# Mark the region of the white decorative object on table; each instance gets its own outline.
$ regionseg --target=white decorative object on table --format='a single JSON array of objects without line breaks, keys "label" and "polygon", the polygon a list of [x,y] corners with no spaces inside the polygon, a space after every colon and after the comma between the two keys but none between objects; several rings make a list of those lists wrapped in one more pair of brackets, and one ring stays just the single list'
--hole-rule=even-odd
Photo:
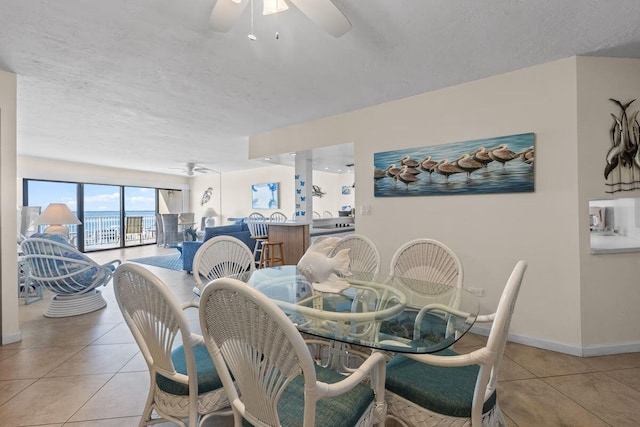
[{"label": "white decorative object on table", "polygon": [[297,267],[300,272],[308,281],[312,283],[314,290],[322,292],[339,292],[349,287],[349,284],[338,276],[338,274],[345,276],[351,275],[349,268],[350,261],[349,254],[350,249],[344,249],[339,251],[332,257],[328,256],[341,238],[330,237],[318,240],[312,244],[298,262]]}]

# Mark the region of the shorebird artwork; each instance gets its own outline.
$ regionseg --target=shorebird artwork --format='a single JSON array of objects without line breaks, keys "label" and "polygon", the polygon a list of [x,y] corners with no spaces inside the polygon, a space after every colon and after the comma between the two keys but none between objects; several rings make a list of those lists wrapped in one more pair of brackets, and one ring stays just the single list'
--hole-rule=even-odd
[{"label": "shorebird artwork", "polygon": [[[534,133],[526,133],[514,135],[388,151],[374,154],[374,197],[394,197],[465,194],[480,194],[526,192],[534,192],[535,156]],[[632,162],[636,159],[640,168],[640,155],[637,142],[635,151],[629,152],[616,142],[614,153],[607,158],[611,160],[609,168],[613,169],[619,164]],[[400,180],[405,186],[396,185]],[[636,114],[629,116],[635,120]]]}]

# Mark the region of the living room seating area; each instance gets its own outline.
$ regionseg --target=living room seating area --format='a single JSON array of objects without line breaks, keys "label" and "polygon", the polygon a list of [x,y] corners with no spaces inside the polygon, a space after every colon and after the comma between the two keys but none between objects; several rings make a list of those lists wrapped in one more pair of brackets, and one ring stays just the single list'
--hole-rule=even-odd
[{"label": "living room seating area", "polygon": [[182,248],[183,270],[190,273],[193,269],[193,261],[196,253],[203,243],[212,238],[218,236],[225,235],[237,238],[247,245],[252,252],[253,252],[255,244],[255,240],[251,238],[251,235],[246,223],[243,222],[235,224],[220,226],[206,227],[202,241],[183,241]]}]

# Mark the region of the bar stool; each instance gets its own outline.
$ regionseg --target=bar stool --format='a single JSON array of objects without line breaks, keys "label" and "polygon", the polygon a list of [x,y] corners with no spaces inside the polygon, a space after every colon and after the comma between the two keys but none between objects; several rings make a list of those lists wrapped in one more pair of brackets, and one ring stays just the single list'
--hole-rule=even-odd
[{"label": "bar stool", "polygon": [[[259,268],[263,268],[275,266],[276,264],[281,265],[285,265],[283,249],[283,242],[262,242],[262,250],[260,256]],[[278,252],[277,255],[275,249],[277,248]]]}]

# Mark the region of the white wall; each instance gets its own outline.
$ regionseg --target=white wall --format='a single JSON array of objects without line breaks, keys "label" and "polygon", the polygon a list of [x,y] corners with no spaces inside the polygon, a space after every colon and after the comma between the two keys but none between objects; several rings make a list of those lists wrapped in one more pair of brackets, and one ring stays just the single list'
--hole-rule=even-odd
[{"label": "white wall", "polygon": [[[355,143],[356,206],[371,205],[371,215],[358,215],[356,231],[371,238],[380,249],[385,272],[396,248],[412,238],[427,237],[443,241],[459,254],[465,269],[465,286],[485,289],[480,308],[485,313],[494,310],[510,272],[519,259],[528,260],[529,264],[511,328],[516,340],[576,354],[582,353],[582,320],[577,216],[578,168],[574,160],[577,152],[576,57],[475,81],[337,116],[250,137],[250,157],[258,157],[292,150],[302,143],[306,149],[351,141]],[[470,196],[447,196],[388,198],[373,198],[373,154],[380,151],[440,144],[521,133],[534,132],[536,140],[536,177],[534,193]],[[626,338],[618,334],[615,339],[622,340]]]},{"label": "white wall", "polygon": [[[281,166],[277,165],[258,168],[245,171],[203,175],[194,178],[192,185],[192,202],[191,207],[198,218],[207,206],[214,207],[219,215],[216,219],[216,224],[227,224],[229,218],[246,216],[253,211],[251,201],[251,185],[256,183],[273,182],[279,182],[279,193],[280,205],[279,209],[259,210],[263,215],[267,216],[276,211],[283,212],[290,220],[295,211],[295,193],[294,168],[290,166]],[[339,208],[344,205],[354,203],[354,190],[348,195],[341,195],[342,185],[352,186],[353,182],[353,174],[338,174],[319,171],[313,171],[313,183],[320,186],[326,194],[322,197],[313,197],[313,209],[321,213],[325,210],[330,210],[335,217]],[[200,206],[200,198],[205,189],[210,186],[214,188],[214,194],[211,201],[204,206]]]},{"label": "white wall", "polygon": [[17,228],[16,175],[16,108],[17,78],[15,74],[5,72],[0,70],[0,193],[2,197],[0,209],[0,328],[2,345],[21,340],[21,335],[19,330],[18,305],[16,232]]},{"label": "white wall", "polygon": [[[637,265],[640,261],[640,253],[628,253],[601,255],[589,254],[590,241],[588,217],[588,200],[593,199],[604,199],[637,197],[638,191],[617,193],[610,195],[605,193],[604,167],[606,155],[611,146],[609,131],[612,121],[611,114],[619,115],[620,109],[608,99],[612,98],[627,102],[640,97],[640,60],[634,59],[579,57],[577,62],[578,78],[577,82],[578,112],[578,147],[577,157],[580,167],[578,172],[579,190],[576,201],[581,212],[575,226],[579,227],[581,264],[580,264],[582,335],[583,346],[590,352],[598,352],[601,346],[638,351],[638,309],[640,302]],[[640,110],[640,102],[636,101],[629,108],[630,112]]]}]

